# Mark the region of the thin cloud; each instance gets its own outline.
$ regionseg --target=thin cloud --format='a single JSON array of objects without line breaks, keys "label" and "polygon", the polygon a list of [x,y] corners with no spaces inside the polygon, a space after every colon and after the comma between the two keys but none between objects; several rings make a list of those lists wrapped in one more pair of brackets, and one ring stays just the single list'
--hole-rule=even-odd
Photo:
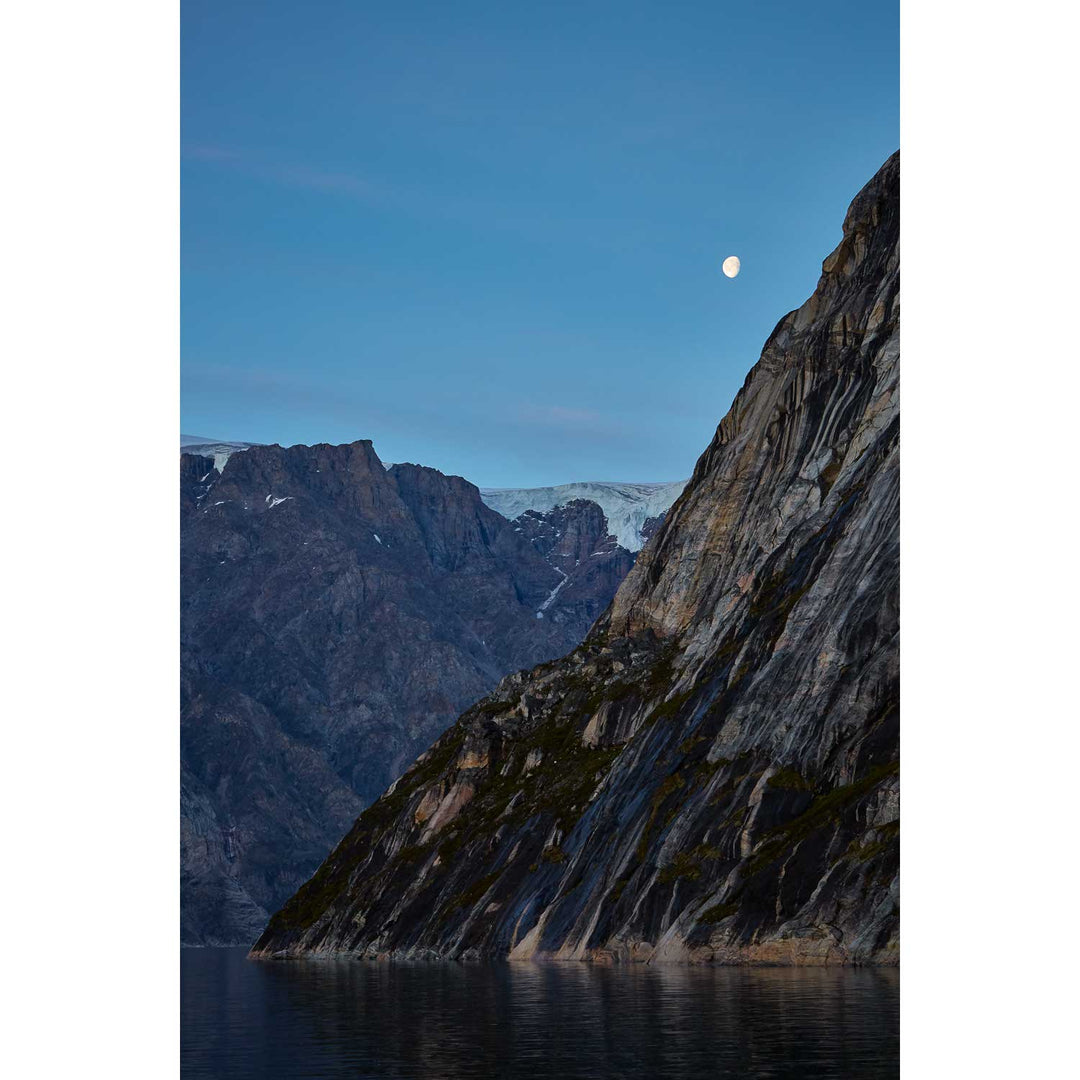
[{"label": "thin cloud", "polygon": [[188,144],[182,148],[182,157],[190,159],[212,162],[239,161],[241,156],[236,150],[217,146],[202,144]]},{"label": "thin cloud", "polygon": [[273,166],[259,171],[265,175],[287,186],[323,192],[342,193],[369,200],[378,194],[376,186],[367,181],[346,173],[328,172],[301,166]]},{"label": "thin cloud", "polygon": [[453,196],[434,190],[381,183],[355,174],[302,165],[258,160],[242,150],[205,144],[196,144],[183,147],[183,157],[212,167],[217,166],[284,187],[347,197],[369,206],[511,235],[550,247],[560,229],[573,231],[574,243],[616,253],[650,243],[647,227],[640,221],[627,221],[620,239],[604,239],[582,227],[587,212],[583,209],[577,217],[555,216],[543,205],[501,205],[489,199]]},{"label": "thin cloud", "polygon": [[538,423],[548,423],[554,426],[563,427],[594,426],[604,421],[603,415],[594,410],[567,407],[556,405],[532,408],[524,410],[523,418]]},{"label": "thin cloud", "polygon": [[190,160],[214,164],[231,165],[240,169],[243,173],[289,187],[321,192],[340,193],[368,200],[378,193],[377,186],[369,181],[349,173],[323,170],[302,165],[268,163],[257,161],[237,149],[205,144],[194,144],[183,147],[183,156]]}]

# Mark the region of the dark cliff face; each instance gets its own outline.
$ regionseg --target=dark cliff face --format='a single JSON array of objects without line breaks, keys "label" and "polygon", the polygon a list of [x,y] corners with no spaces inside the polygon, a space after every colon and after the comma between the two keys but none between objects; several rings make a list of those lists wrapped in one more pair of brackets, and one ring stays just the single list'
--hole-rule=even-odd
[{"label": "dark cliff face", "polygon": [[[615,571],[588,581],[579,573],[572,586],[521,530],[484,505],[472,483],[412,464],[385,468],[368,441],[345,446],[253,447],[231,455],[219,473],[211,456],[181,455],[182,764],[181,805],[182,941],[193,944],[251,943],[274,911],[307,879],[360,812],[467,706],[491,690],[504,675],[561,654],[581,641],[597,614],[606,607],[633,560],[608,557]],[[592,503],[562,516],[582,536],[597,527]]]},{"label": "dark cliff face", "polygon": [[311,880],[276,914],[253,951],[258,956],[338,952],[366,956],[502,956],[791,963],[895,962],[898,954],[898,568],[899,156],[893,156],[855,199],[813,297],[778,324],[688,484],[586,641],[565,658],[504,679],[495,693],[466,712],[356,824]]}]

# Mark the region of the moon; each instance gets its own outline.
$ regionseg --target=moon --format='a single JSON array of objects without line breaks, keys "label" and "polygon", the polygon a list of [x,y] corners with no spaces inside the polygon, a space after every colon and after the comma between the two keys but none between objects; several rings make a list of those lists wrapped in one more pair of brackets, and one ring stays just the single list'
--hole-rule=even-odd
[{"label": "moon", "polygon": [[731,255],[724,259],[722,266],[723,273],[729,278],[734,278],[739,274],[741,266],[740,260],[737,256]]}]

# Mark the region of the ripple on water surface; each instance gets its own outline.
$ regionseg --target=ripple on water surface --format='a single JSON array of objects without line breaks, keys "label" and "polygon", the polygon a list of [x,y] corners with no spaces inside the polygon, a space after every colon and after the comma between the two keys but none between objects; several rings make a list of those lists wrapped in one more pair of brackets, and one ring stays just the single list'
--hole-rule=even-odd
[{"label": "ripple on water surface", "polygon": [[181,1062],[183,1078],[278,1080],[282,1078],[498,1078],[504,1080],[629,1077],[700,1078],[893,1078],[899,1074],[899,978],[897,970],[601,966],[581,964],[392,964],[340,961],[271,963],[246,961],[244,949],[183,949],[181,955]]}]

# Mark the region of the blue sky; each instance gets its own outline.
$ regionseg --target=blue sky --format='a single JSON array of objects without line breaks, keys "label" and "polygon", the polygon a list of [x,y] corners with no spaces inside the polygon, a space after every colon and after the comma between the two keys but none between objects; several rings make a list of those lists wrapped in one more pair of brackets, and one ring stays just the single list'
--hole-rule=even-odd
[{"label": "blue sky", "polygon": [[[182,6],[182,428],[187,434],[287,444],[371,439],[385,461],[415,461],[492,486],[527,486],[583,480],[663,481],[687,477],[776,322],[814,290],[822,260],[837,243],[846,204],[899,143],[898,7],[894,2],[709,3],[557,2],[450,3],[186,0]],[[724,278],[719,263],[731,253],[743,260],[738,279]]]}]

